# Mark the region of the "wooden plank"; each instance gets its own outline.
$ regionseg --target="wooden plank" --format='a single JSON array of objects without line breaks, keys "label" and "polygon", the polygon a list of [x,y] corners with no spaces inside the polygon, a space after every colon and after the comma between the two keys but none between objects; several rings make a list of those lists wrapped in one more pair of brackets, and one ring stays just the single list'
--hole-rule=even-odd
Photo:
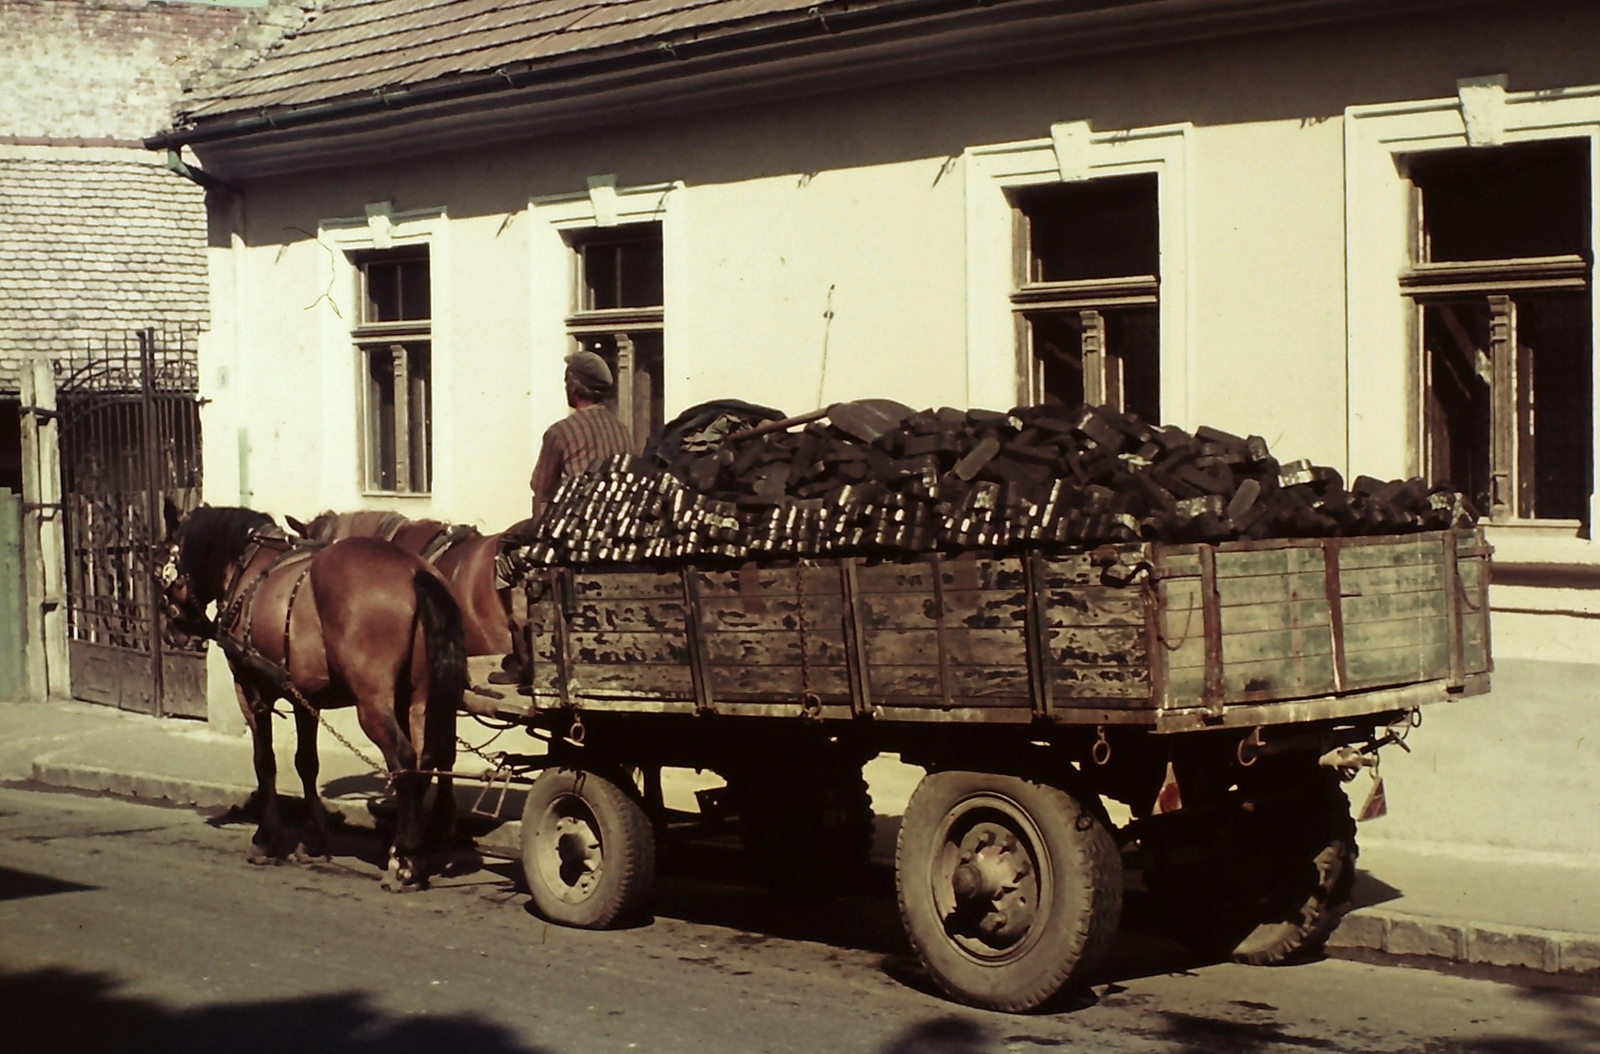
[{"label": "wooden plank", "polygon": [[[965,556],[954,559],[940,559],[944,588],[958,592],[1001,590],[1026,591],[1025,572],[1020,558],[989,559]],[[924,561],[919,563],[863,565],[858,566],[857,579],[861,596],[932,591],[932,561]]]},{"label": "wooden plank", "polygon": [[1306,629],[1319,628],[1325,633],[1331,622],[1329,605],[1324,598],[1316,598],[1233,606],[1225,606],[1221,609],[1222,625],[1224,635],[1298,626]]},{"label": "wooden plank", "polygon": [[[948,669],[951,702],[961,705],[1017,705],[1031,709],[1027,666],[991,667],[951,665]],[[873,695],[880,705],[914,705],[935,707],[942,706],[940,668],[935,662],[921,665],[870,665],[869,673]]]},{"label": "wooden plank", "polygon": [[655,664],[638,662],[619,665],[575,662],[572,667],[571,693],[578,696],[594,691],[633,692],[642,695],[658,695],[691,700],[695,699],[695,690],[689,666],[681,664]]},{"label": "wooden plank", "polygon": [[1352,655],[1359,651],[1373,651],[1413,645],[1430,646],[1449,643],[1449,625],[1447,617],[1442,613],[1435,616],[1367,622],[1348,628],[1345,637],[1347,653]]},{"label": "wooden plank", "polygon": [[[1318,629],[1302,632],[1288,628],[1280,629],[1228,634],[1221,639],[1223,663],[1267,661],[1287,659],[1294,655],[1297,643],[1303,654],[1333,655],[1332,633],[1325,629]],[[1189,668],[1204,664],[1204,654],[1197,657],[1191,650],[1175,653],[1168,657],[1173,669]]]},{"label": "wooden plank", "polygon": [[[1026,669],[1026,641],[1021,628],[1014,630],[947,630],[944,636],[944,657],[950,666],[1005,666]],[[866,640],[869,667],[916,666],[926,665],[940,653],[940,633],[935,629],[889,629],[868,632]]]},{"label": "wooden plank", "polygon": [[[1027,601],[1025,590],[1009,591],[981,591],[960,596],[962,603],[957,603],[957,595],[945,596],[942,617],[951,627],[982,628],[1021,628],[1025,625]],[[940,610],[931,590],[921,595],[911,593],[864,595],[858,598],[858,607],[864,630],[869,633],[892,628],[925,628],[937,621]]]},{"label": "wooden plank", "polygon": [[[708,661],[715,664],[739,664],[801,666],[801,636],[798,632],[745,631],[741,632],[706,632],[704,636]],[[843,631],[834,629],[806,633],[806,664],[817,666],[836,666],[842,668],[849,664]]]},{"label": "wooden plank", "polygon": [[1348,655],[1351,688],[1362,688],[1399,684],[1446,678],[1449,671],[1449,644],[1442,638],[1423,647],[1410,643],[1394,648],[1353,651]]},{"label": "wooden plank", "polygon": [[1229,661],[1225,668],[1225,689],[1229,703],[1250,702],[1307,697],[1333,693],[1335,683],[1334,657],[1331,651],[1249,661]]},{"label": "wooden plank", "polygon": [[1342,575],[1343,593],[1344,597],[1411,591],[1442,591],[1448,586],[1446,570],[1443,564],[1390,568],[1386,567],[1356,569]]},{"label": "wooden plank", "polygon": [[680,575],[675,571],[631,571],[618,570],[599,573],[573,573],[572,578],[574,600],[684,599],[684,591]]},{"label": "wooden plank", "polygon": [[1298,547],[1238,552],[1219,551],[1215,557],[1220,590],[1224,581],[1262,576],[1276,576],[1314,572],[1319,575],[1323,572],[1323,554],[1320,547]]},{"label": "wooden plank", "polygon": [[1159,581],[1158,586],[1162,599],[1161,645],[1165,650],[1168,670],[1203,668],[1205,651],[1202,607],[1199,578]]},{"label": "wooden plank", "polygon": [[849,704],[850,690],[847,670],[844,666],[828,667],[812,665],[807,668],[809,688],[803,683],[800,666],[765,666],[745,664],[723,664],[711,663],[708,668],[712,691],[721,711],[725,702],[743,700],[794,700],[797,707],[804,691],[815,691],[826,703]]},{"label": "wooden plank", "polygon": [[1312,598],[1326,598],[1326,576],[1322,566],[1318,565],[1317,570],[1220,580],[1218,586],[1220,603],[1223,608],[1262,603],[1283,603]]},{"label": "wooden plank", "polygon": [[1104,588],[1115,588],[1101,586],[1101,570],[1095,566],[1090,555],[1085,553],[1039,559],[1040,583],[1042,589],[1057,589],[1092,586]]},{"label": "wooden plank", "polygon": [[[700,602],[701,624],[709,631],[742,630],[798,630],[801,617],[801,605],[796,598],[782,595],[763,596],[763,607],[754,612],[737,598],[722,597],[704,598]],[[842,626],[844,611],[840,596],[807,597],[804,604],[804,617],[808,628],[822,626],[836,628]]]},{"label": "wooden plank", "polygon": [[1127,700],[1129,705],[1150,706],[1152,702],[1148,668],[1140,665],[1114,666],[1090,666],[1073,664],[1058,667],[1054,672],[1054,697],[1057,707],[1081,700]]},{"label": "wooden plank", "polygon": [[638,663],[667,664],[688,664],[690,659],[688,638],[685,633],[603,633],[573,632],[569,639],[570,652],[575,662],[592,665],[596,664],[617,665]]},{"label": "wooden plank", "polygon": [[1143,625],[1123,627],[1068,627],[1047,629],[1044,643],[1049,660],[1054,667],[1075,666],[1145,666],[1148,662],[1147,637]]},{"label": "wooden plank", "polygon": [[1048,588],[1042,591],[1045,624],[1052,627],[1085,626],[1143,626],[1145,619],[1143,594],[1136,588],[1123,588],[1099,586],[1069,588]]},{"label": "wooden plank", "polygon": [[1347,627],[1361,623],[1391,621],[1399,619],[1440,616],[1447,616],[1449,606],[1448,594],[1442,591],[1422,591],[1387,593],[1346,597],[1343,602],[1344,622]]},{"label": "wooden plank", "polygon": [[1402,536],[1389,540],[1387,544],[1358,546],[1350,545],[1343,548],[1341,554],[1341,568],[1346,571],[1380,567],[1409,567],[1446,563],[1447,557],[1444,549],[1442,533],[1412,536]]},{"label": "wooden plank", "polygon": [[765,598],[780,595],[790,599],[797,595],[797,578],[803,573],[806,598],[841,595],[836,569],[831,566],[779,567],[764,567],[751,563],[733,571],[696,571],[702,600],[721,599],[738,599],[748,591],[752,583]]},{"label": "wooden plank", "polygon": [[[681,600],[655,600],[620,599],[601,602],[581,600],[575,604],[568,621],[573,631],[594,632],[612,631],[625,632],[684,632],[687,607]],[[540,627],[548,626],[554,610],[536,615],[530,610],[530,624]]]}]

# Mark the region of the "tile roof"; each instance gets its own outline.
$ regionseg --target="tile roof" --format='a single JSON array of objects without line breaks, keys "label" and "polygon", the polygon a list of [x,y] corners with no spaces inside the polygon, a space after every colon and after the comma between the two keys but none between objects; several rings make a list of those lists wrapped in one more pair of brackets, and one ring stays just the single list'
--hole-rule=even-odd
[{"label": "tile roof", "polygon": [[659,39],[678,39],[706,29],[811,11],[819,0],[329,0],[323,11],[261,60],[228,83],[195,97],[181,109],[195,120],[329,101],[336,98],[412,87],[442,79],[514,69],[620,46],[647,47]]}]

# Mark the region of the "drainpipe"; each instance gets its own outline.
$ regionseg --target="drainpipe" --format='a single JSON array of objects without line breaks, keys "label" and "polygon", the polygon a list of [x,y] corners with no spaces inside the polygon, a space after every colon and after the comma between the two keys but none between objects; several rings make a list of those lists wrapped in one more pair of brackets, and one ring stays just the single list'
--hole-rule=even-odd
[{"label": "drainpipe", "polygon": [[171,171],[195,183],[205,189],[229,195],[239,195],[242,190],[197,167],[188,165],[181,157],[180,148],[168,148],[166,167]]}]

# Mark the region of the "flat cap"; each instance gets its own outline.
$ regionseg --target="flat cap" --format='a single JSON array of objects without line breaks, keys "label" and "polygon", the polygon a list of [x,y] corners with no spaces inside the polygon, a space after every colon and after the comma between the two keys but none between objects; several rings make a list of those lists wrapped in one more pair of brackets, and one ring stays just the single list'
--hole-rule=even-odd
[{"label": "flat cap", "polygon": [[594,352],[583,350],[568,355],[565,360],[568,374],[576,379],[588,389],[599,392],[606,392],[615,384],[612,372],[602,357]]}]

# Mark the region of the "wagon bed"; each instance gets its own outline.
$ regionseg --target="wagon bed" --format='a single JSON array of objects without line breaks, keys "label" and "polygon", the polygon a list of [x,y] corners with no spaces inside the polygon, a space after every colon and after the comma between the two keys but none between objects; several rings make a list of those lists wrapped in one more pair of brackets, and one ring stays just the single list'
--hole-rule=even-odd
[{"label": "wagon bed", "polygon": [[531,704],[506,700],[505,716],[529,717],[551,709],[917,722],[1142,726],[1160,732],[1320,721],[1393,711],[1486,691],[1492,666],[1487,603],[1489,547],[1478,530],[1386,536],[1176,545],[1154,543],[1102,547],[1091,552],[934,556],[908,562],[820,559],[712,570],[692,568],[546,569],[528,581],[528,626],[532,653]]}]

